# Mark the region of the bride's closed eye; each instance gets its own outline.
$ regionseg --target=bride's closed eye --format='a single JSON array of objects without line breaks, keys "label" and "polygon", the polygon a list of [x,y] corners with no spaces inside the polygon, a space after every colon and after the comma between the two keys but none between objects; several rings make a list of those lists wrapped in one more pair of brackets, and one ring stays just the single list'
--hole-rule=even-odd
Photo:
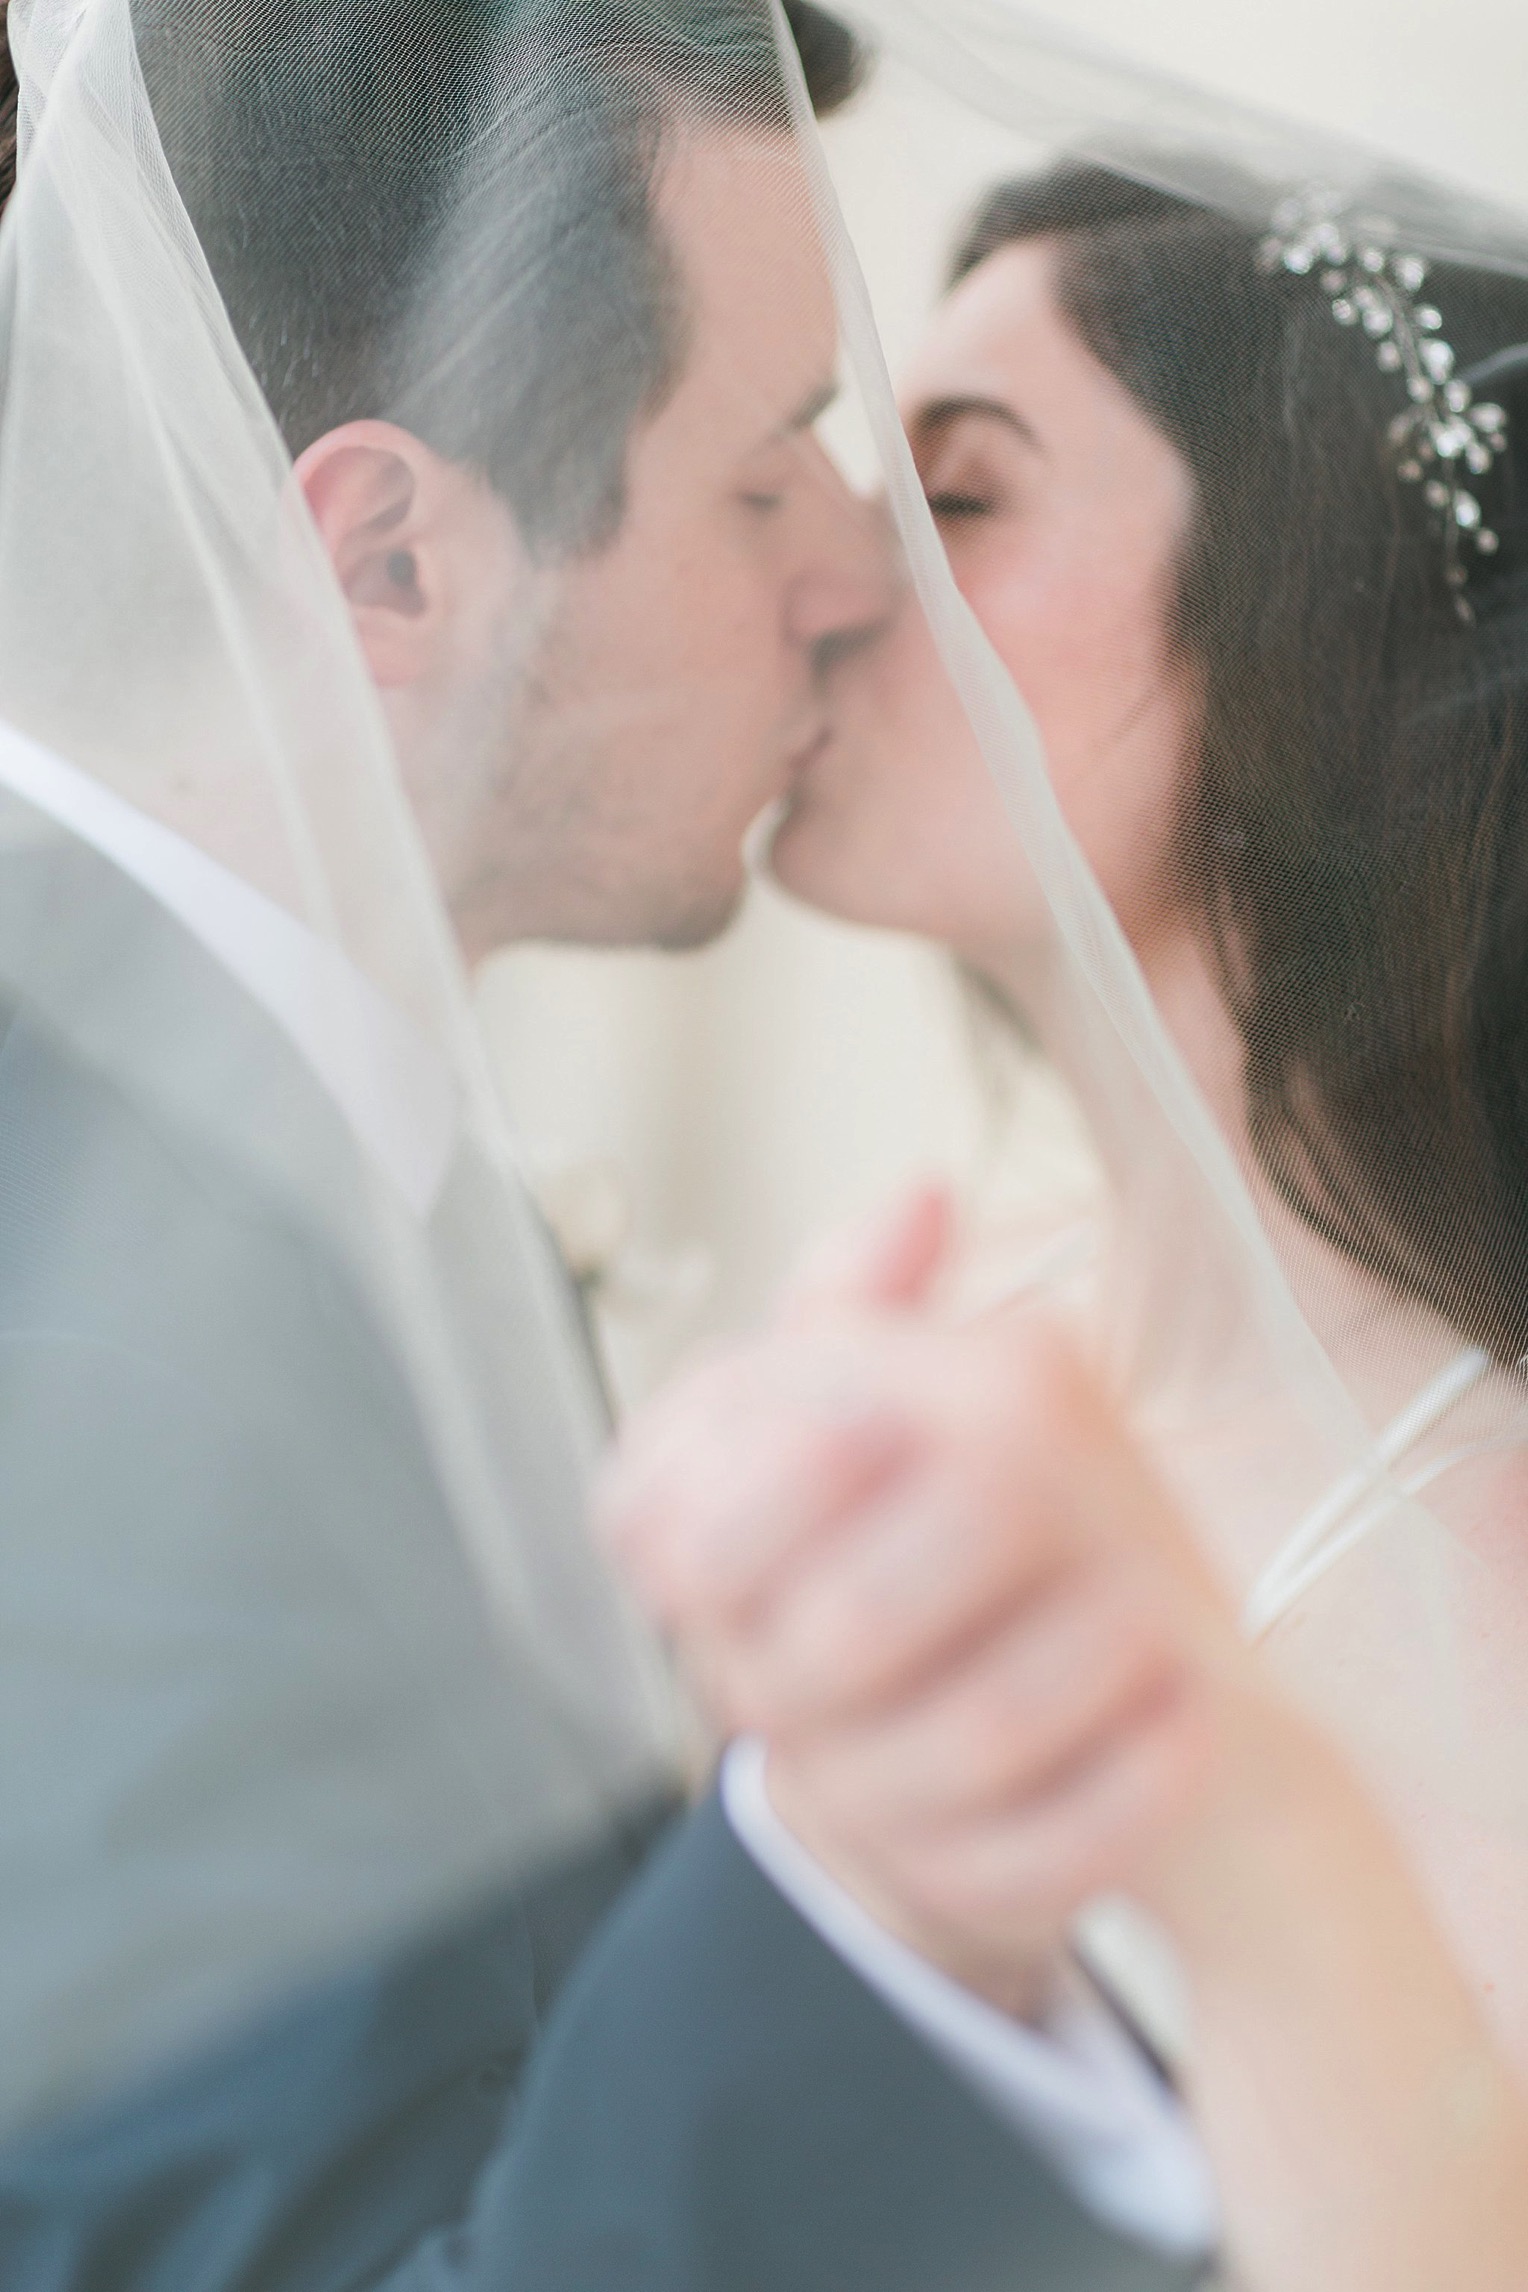
[{"label": "bride's closed eye", "polygon": [[926,489],[926,499],[935,518],[941,520],[971,520],[992,514],[994,504],[990,499],[973,492],[953,489]]},{"label": "bride's closed eye", "polygon": [[997,482],[996,475],[981,455],[958,451],[934,454],[925,461],[921,472],[925,496],[936,519],[968,521],[992,515],[1004,504],[1006,489]]},{"label": "bride's closed eye", "polygon": [[1014,507],[1014,472],[1001,469],[1001,457],[977,443],[953,441],[948,446],[921,457],[921,474],[925,496],[937,521],[969,524],[998,515]]},{"label": "bride's closed eye", "polygon": [[969,524],[1013,510],[1024,488],[1023,456],[1034,453],[1037,443],[1030,424],[1001,402],[975,397],[951,397],[933,402],[913,417],[912,432],[925,494],[936,521]]}]

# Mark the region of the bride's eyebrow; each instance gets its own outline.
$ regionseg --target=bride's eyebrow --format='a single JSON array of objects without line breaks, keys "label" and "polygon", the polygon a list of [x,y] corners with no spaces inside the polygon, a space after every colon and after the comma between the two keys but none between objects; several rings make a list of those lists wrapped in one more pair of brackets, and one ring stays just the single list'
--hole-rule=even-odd
[{"label": "bride's eyebrow", "polygon": [[954,395],[931,400],[916,408],[911,426],[918,440],[932,442],[958,421],[971,418],[994,421],[1006,427],[1036,451],[1043,451],[1040,439],[1031,424],[1016,410],[1001,400],[975,395]]}]

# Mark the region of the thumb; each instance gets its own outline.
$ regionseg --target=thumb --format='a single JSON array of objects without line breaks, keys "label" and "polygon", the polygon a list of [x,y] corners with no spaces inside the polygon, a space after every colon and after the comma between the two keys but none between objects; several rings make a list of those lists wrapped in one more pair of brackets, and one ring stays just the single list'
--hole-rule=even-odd
[{"label": "thumb", "polygon": [[870,1218],[835,1235],[811,1253],[785,1287],[778,1320],[788,1328],[803,1328],[836,1316],[859,1312],[914,1311],[927,1303],[933,1284],[951,1256],[956,1213],[949,1188],[941,1182],[923,1181]]}]

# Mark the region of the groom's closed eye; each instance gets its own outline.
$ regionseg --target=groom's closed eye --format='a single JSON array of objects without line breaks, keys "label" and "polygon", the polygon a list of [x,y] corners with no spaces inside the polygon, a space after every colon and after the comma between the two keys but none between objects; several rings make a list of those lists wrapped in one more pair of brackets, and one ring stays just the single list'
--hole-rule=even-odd
[{"label": "groom's closed eye", "polygon": [[820,483],[822,446],[816,435],[817,427],[841,394],[838,383],[830,380],[817,385],[750,459],[737,486],[735,498],[742,507],[757,516],[768,517],[784,508],[794,487]]},{"label": "groom's closed eye", "polygon": [[780,434],[784,438],[798,437],[812,431],[838,400],[841,386],[836,379],[828,378],[816,384],[788,418]]}]

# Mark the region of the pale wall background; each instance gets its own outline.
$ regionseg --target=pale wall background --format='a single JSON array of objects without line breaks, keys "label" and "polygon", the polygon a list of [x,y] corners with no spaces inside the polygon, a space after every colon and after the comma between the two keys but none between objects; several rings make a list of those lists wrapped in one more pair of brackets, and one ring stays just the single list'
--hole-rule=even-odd
[{"label": "pale wall background", "polygon": [[[761,888],[724,944],[688,958],[522,950],[490,964],[479,987],[484,1022],[530,1153],[545,1170],[586,1173],[574,1190],[581,1223],[626,1237],[607,1327],[617,1382],[628,1397],[650,1388],[687,1344],[756,1319],[782,1266],[821,1229],[864,1210],[913,1173],[948,1171],[978,1208],[1026,1207],[1076,1190],[1086,1174],[1082,1145],[1055,1088],[1031,1072],[1007,1118],[998,1118],[954,983],[937,955],[908,943],[827,923]],[[1028,12],[1224,92],[1361,135],[1528,204],[1528,0],[1071,0],[1066,8]],[[932,300],[948,236],[977,189],[1015,156],[1009,139],[919,91],[893,69],[827,137],[836,180],[896,368]]]}]

